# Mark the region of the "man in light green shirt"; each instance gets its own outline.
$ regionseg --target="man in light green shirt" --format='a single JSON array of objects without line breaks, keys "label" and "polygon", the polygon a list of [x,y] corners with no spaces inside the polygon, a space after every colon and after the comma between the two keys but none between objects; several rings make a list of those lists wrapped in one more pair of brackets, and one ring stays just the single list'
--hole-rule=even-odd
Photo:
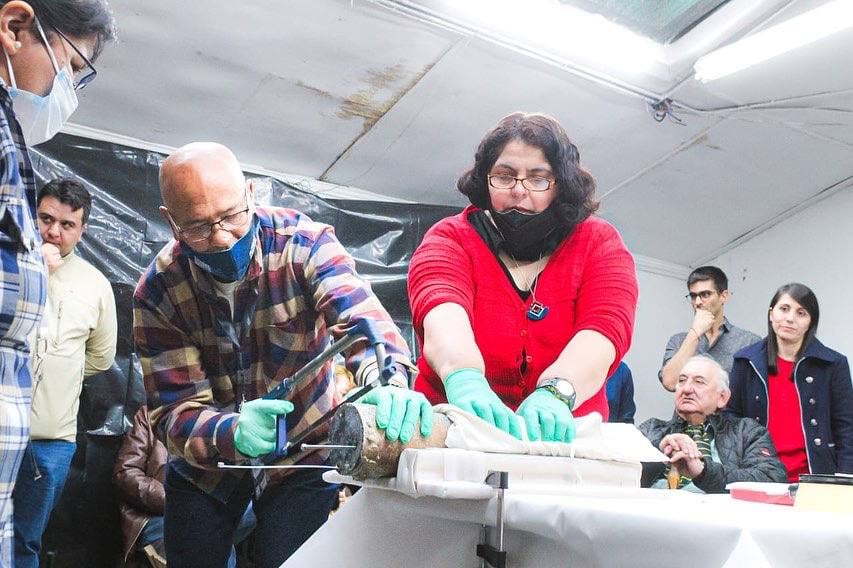
[{"label": "man in light green shirt", "polygon": [[115,303],[111,285],[100,271],[74,253],[74,249],[82,237],[91,208],[91,195],[78,181],[58,178],[46,184],[38,194],[37,222],[43,242],[42,249],[48,271],[48,300],[44,318],[31,343],[33,385],[30,438],[13,492],[15,557],[16,567],[38,566],[41,538],[53,508],[60,498],[76,446],[77,415],[84,378],[110,368],[115,357],[117,328]]}]

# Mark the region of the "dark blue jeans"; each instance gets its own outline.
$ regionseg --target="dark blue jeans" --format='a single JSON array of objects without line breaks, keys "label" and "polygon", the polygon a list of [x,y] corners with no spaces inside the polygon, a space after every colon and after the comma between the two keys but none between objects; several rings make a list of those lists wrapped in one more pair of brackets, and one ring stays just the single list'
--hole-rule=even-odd
[{"label": "dark blue jeans", "polygon": [[13,493],[13,512],[15,559],[15,568],[38,568],[41,548],[41,538],[52,512],[62,493],[76,447],[76,443],[63,440],[31,440],[26,448]]},{"label": "dark blue jeans", "polygon": [[[214,499],[186,480],[169,465],[166,476],[165,545],[169,568],[205,568],[226,566],[239,522],[253,496],[253,482],[249,474],[225,504]],[[259,568],[277,568],[305,542],[326,520],[336,500],[338,487],[322,481],[323,470],[306,469],[295,473],[279,485],[267,488],[259,500],[253,506],[256,519],[254,555],[255,565]]]}]

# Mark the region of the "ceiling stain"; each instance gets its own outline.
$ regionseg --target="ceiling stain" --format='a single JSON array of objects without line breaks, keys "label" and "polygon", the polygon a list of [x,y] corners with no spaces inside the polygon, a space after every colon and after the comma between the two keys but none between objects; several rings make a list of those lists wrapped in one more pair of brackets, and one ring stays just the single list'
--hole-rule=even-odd
[{"label": "ceiling stain", "polygon": [[435,60],[423,66],[420,71],[415,73],[407,83],[393,94],[388,100],[379,102],[375,100],[381,89],[401,79],[404,75],[402,63],[398,63],[381,71],[368,71],[367,86],[344,100],[340,106],[337,116],[344,119],[359,118],[364,120],[362,132],[352,140],[348,146],[334,159],[318,178],[321,181],[328,181],[327,176],[337,163],[347,156],[355,145],[369,132],[379,119],[389,111],[430,72],[437,63],[443,59],[456,43],[452,44],[437,56]]},{"label": "ceiling stain", "polygon": [[707,130],[697,137],[682,144],[677,151],[679,153],[689,149],[700,145],[710,149],[722,151],[723,147],[710,142],[711,141]]},{"label": "ceiling stain", "polygon": [[307,84],[300,80],[297,80],[296,85],[309,91],[321,97],[322,98],[334,100],[338,98],[327,91]]},{"label": "ceiling stain", "polygon": [[[402,79],[404,74],[404,69],[401,62],[380,70],[368,70],[364,88],[347,97],[343,100],[337,113],[338,117],[344,119],[362,118],[365,122],[365,130],[367,130],[381,118],[399,99],[408,90],[409,85],[405,86],[401,91],[397,92],[387,100],[378,100],[378,95]],[[415,81],[420,78],[420,73]]]},{"label": "ceiling stain", "polygon": [[360,119],[364,121],[363,133],[368,131],[390,108],[394,106],[407,91],[422,78],[431,65],[420,72],[415,74],[413,78],[397,90],[393,90],[391,96],[384,100],[380,99],[381,95],[387,92],[406,78],[406,71],[404,66],[402,62],[377,70],[367,70],[364,86],[356,92],[346,97],[341,97],[319,88],[298,80],[296,85],[324,99],[335,101],[338,107],[336,117],[347,120]]},{"label": "ceiling stain", "polygon": [[709,138],[707,129],[697,137],[681,143],[676,151],[679,153],[698,145],[707,145]]}]

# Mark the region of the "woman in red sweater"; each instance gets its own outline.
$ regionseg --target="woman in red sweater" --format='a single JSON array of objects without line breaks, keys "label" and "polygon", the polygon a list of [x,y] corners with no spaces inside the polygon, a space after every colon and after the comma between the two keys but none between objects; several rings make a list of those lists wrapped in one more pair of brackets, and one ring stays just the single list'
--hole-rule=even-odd
[{"label": "woman in red sweater", "polygon": [[458,180],[457,187],[472,203],[459,214],[442,220],[430,229],[410,262],[408,291],[421,351],[416,389],[424,393],[432,403],[449,402],[520,438],[517,414],[523,418],[529,439],[570,442],[574,437],[573,417],[598,412],[606,421],[608,410],[604,384],[629,347],[637,298],[637,285],[633,260],[616,229],[593,215],[598,206],[593,178],[579,164],[579,152],[555,119],[541,114],[514,113],[501,120],[481,141],[472,168]]}]

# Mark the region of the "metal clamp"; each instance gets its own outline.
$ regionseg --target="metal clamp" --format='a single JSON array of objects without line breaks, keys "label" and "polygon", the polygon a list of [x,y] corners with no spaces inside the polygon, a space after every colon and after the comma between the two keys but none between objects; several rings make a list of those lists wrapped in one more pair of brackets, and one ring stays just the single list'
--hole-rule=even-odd
[{"label": "metal clamp", "polygon": [[[361,319],[348,328],[345,336],[333,343],[292,376],[287,378],[263,397],[265,399],[285,399],[296,386],[305,381],[313,379],[318,371],[338,354],[348,349],[358,342],[366,339],[374,349],[379,375],[375,380],[350,393],[345,402],[353,402],[377,387],[386,385],[395,372],[393,357],[387,356],[384,340],[375,323],[368,319]],[[318,429],[329,421],[337,410],[336,406],[328,411],[303,430],[294,438],[289,440],[285,415],[276,416],[276,448],[273,453],[264,458],[264,462],[268,465],[282,458],[302,450],[302,443]]]},{"label": "metal clamp", "polygon": [[508,486],[508,472],[502,471],[490,471],[484,482],[496,488],[497,497],[496,510],[496,520],[494,528],[496,532],[496,543],[492,544],[491,531],[487,525],[482,525],[482,542],[476,546],[476,554],[481,559],[481,568],[506,568],[506,552],[504,548],[504,494]]}]

